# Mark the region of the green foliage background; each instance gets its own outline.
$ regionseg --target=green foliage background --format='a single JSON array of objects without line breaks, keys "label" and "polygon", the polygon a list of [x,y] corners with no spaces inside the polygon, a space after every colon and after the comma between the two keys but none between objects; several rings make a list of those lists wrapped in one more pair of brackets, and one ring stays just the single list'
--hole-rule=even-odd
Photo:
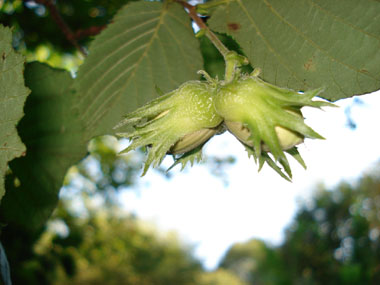
[{"label": "green foliage background", "polygon": [[[124,114],[158,96],[156,90],[168,92],[187,80],[200,79],[196,72],[203,68],[212,75],[223,76],[223,59],[206,38],[196,39],[190,19],[183,7],[174,1],[98,1],[56,1],[63,18],[75,33],[79,44],[88,47],[89,56],[82,60],[52,20],[45,6],[27,1],[0,1],[0,198],[6,193],[0,204],[0,222],[6,226],[1,232],[1,240],[16,257],[24,253],[26,258],[35,255],[30,247],[40,236],[47,220],[58,203],[58,195],[68,168],[85,157],[88,142],[94,137],[113,133],[112,128]],[[227,1],[209,1],[219,7],[210,10],[207,21],[210,28],[219,34],[228,47],[246,55],[250,59],[251,68],[262,68],[262,79],[280,86],[300,90],[324,87],[323,98],[333,101],[371,92],[380,88],[380,1],[365,0],[329,1],[231,0]],[[75,66],[77,62],[84,61],[74,79],[69,72],[39,63],[29,63],[24,67],[25,58],[40,58],[42,49],[47,54],[43,59],[62,66]]]}]

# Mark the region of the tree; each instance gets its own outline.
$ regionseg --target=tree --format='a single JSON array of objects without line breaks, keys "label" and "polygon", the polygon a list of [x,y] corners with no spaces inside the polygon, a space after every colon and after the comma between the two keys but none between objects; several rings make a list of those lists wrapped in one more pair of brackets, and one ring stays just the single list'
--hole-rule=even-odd
[{"label": "tree", "polygon": [[239,277],[232,273],[231,271],[222,269],[218,269],[218,270],[211,272],[206,272],[200,275],[199,279],[197,280],[197,284],[206,285],[222,285],[226,284],[233,285],[245,285],[246,283],[242,281]]},{"label": "tree", "polygon": [[379,216],[379,192],[380,180],[378,170],[372,174],[364,176],[353,186],[347,183],[342,183],[334,189],[327,189],[322,185],[318,187],[312,200],[305,204],[298,211],[294,220],[287,229],[285,242],[277,247],[271,247],[260,241],[254,240],[232,246],[220,264],[220,268],[230,270],[242,278],[249,284],[377,284],[380,279],[380,271],[378,265],[380,261]]},{"label": "tree", "polygon": [[281,249],[281,253],[289,266],[289,272],[293,281],[304,284],[317,284],[321,283],[332,284],[377,284],[380,279],[378,264],[380,259],[379,220],[378,212],[379,208],[378,201],[380,180],[377,174],[364,177],[358,182],[357,186],[352,186],[346,183],[342,183],[333,191],[321,187],[317,193],[311,206],[305,207],[299,211],[293,224],[288,228],[286,241]]},{"label": "tree", "polygon": [[286,265],[278,254],[277,250],[269,246],[265,242],[255,239],[250,240],[249,242],[234,244],[227,252],[220,263],[219,268],[226,270],[233,273],[246,282],[246,284],[287,284],[287,269]]},{"label": "tree", "polygon": [[130,216],[122,214],[121,210],[110,207],[103,208],[91,207],[91,200],[87,200],[87,207],[79,217],[67,204],[70,200],[65,200],[59,206],[50,220],[48,228],[34,246],[34,252],[32,257],[20,263],[18,267],[13,267],[14,283],[19,284],[140,284],[194,284],[194,281],[201,272],[200,263],[193,258],[189,249],[180,244],[173,233],[165,236],[154,231],[152,227]]},{"label": "tree", "polygon": [[[205,68],[204,77],[208,80],[198,83],[210,92],[227,95],[230,86],[237,95],[248,79],[258,86],[264,86],[257,101],[248,100],[245,107],[258,106],[259,112],[236,114],[223,104],[224,99],[209,95],[210,100],[219,100],[218,108],[208,108],[219,117],[219,125],[187,133],[175,143],[184,143],[183,151],[177,155],[171,142],[153,156],[154,164],[159,164],[163,155],[172,153],[182,165],[199,160],[202,146],[211,136],[228,128],[246,146],[249,154],[255,157],[260,166],[267,163],[286,179],[292,178],[285,152],[304,164],[294,145],[305,137],[320,138],[304,123],[299,109],[305,105],[319,107],[328,103],[310,101],[314,95],[333,101],[371,92],[380,88],[379,69],[379,32],[376,27],[380,6],[378,2],[369,0],[347,1],[343,7],[334,1],[308,2],[296,0],[290,6],[281,1],[216,0],[192,6],[185,1],[173,0],[162,1],[86,1],[64,1],[39,0],[35,1],[8,1],[1,4],[0,51],[1,113],[6,115],[1,118],[0,143],[1,196],[0,221],[7,226],[2,231],[2,241],[12,240],[6,237],[22,236],[31,244],[38,238],[46,221],[58,203],[58,193],[67,170],[85,156],[89,140],[100,135],[115,134],[114,128],[126,113],[137,115],[146,103],[165,94],[177,94],[178,87],[185,82],[199,80],[198,70]],[[28,63],[23,71],[24,58],[18,53],[23,52],[28,58],[36,58],[41,44],[48,44],[53,53],[77,50],[84,55],[90,42],[88,54],[74,78],[66,71],[38,63]],[[133,118],[128,122],[133,125],[116,131],[137,141],[144,131],[131,133],[131,127],[143,128],[143,121],[168,120],[169,112]],[[195,37],[190,19],[197,25],[210,42]],[[281,134],[285,130],[299,139],[285,145]],[[212,76],[220,72],[221,60],[226,66],[224,78],[217,80]],[[148,152],[155,150],[159,140],[145,142]],[[227,33],[229,46],[222,42],[215,33]],[[19,52],[13,51],[11,30],[3,25],[14,26],[14,42]],[[186,128],[177,127],[179,137]],[[169,139],[173,132],[162,136]],[[132,146],[144,145],[144,140]],[[244,73],[253,69],[251,76]],[[273,94],[270,100],[264,94]],[[183,118],[181,111],[177,118]],[[220,54],[215,56],[216,49]]]}]

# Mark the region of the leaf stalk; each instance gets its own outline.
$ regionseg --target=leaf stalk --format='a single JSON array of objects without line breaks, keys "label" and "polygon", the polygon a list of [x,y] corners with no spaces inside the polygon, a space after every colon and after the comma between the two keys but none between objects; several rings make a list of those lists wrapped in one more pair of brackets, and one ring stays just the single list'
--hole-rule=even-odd
[{"label": "leaf stalk", "polygon": [[[198,15],[197,11],[197,7],[190,4],[185,1],[179,0],[174,0],[188,10],[189,15],[199,28],[204,31],[207,37],[213,44],[224,58],[226,67],[225,68],[225,82],[230,82],[235,79],[237,74],[239,74],[238,68],[243,65],[248,64],[248,59],[240,55],[233,51],[230,51],[221,41],[209,28],[205,23]],[[218,5],[228,2],[226,1],[219,1]]]}]

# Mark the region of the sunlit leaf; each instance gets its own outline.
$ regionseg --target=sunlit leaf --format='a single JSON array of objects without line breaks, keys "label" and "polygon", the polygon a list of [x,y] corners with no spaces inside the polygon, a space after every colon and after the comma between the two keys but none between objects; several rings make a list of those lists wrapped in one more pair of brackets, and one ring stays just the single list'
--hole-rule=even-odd
[{"label": "sunlit leaf", "polygon": [[196,71],[202,68],[202,59],[199,49],[199,44],[193,33],[189,19],[181,5],[174,3],[147,2],[142,1],[128,4],[118,12],[113,21],[94,41],[90,48],[88,57],[79,71],[76,81],[76,87],[80,96],[76,105],[81,115],[81,119],[86,125],[86,135],[88,139],[94,136],[112,133],[112,128],[121,120],[122,116],[158,96],[156,89],[158,88],[165,93],[176,88],[185,81],[198,78]]},{"label": "sunlit leaf", "polygon": [[29,92],[29,90],[25,87],[23,75],[24,65],[24,57],[14,51],[11,44],[12,42],[12,35],[11,30],[0,25],[0,115],[0,201],[5,192],[4,185],[4,176],[7,169],[8,162],[12,160],[13,158],[21,156],[26,150],[17,133],[16,126],[18,122],[24,114],[23,111],[24,103]]}]

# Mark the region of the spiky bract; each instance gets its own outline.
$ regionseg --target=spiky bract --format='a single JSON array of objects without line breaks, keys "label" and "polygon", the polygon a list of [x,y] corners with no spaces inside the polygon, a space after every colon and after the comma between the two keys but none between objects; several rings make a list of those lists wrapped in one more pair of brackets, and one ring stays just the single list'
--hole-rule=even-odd
[{"label": "spiky bract", "polygon": [[[197,81],[190,81],[185,83],[175,90],[152,101],[131,113],[127,114],[125,118],[117,127],[128,124],[134,128],[131,131],[117,135],[128,138],[133,141],[130,146],[122,152],[125,153],[136,148],[145,146],[148,147],[148,156],[144,167],[143,176],[151,164],[155,167],[159,165],[166,154],[170,153],[174,155],[184,154],[184,156],[188,153],[202,145],[211,137],[218,132],[218,127],[221,123],[222,119],[215,111],[213,105],[213,91],[208,84]],[[199,158],[201,147],[197,153],[197,157]]]},{"label": "spiky bract", "polygon": [[[267,83],[256,76],[244,76],[239,79],[219,87],[214,103],[217,113],[223,118],[228,129],[233,134],[244,144],[251,155],[258,159],[261,167],[266,162],[286,179],[286,175],[280,171],[280,167],[275,162],[279,162],[283,167],[288,176],[291,177],[291,171],[286,157],[284,151],[290,150],[288,152],[304,165],[302,159],[296,151],[295,146],[303,141],[304,137],[322,139],[324,138],[304,123],[304,119],[300,111],[302,107],[307,106],[319,108],[323,106],[329,106],[334,105],[327,102],[321,101],[313,101],[312,98],[319,94],[323,89],[312,90],[302,93],[287,89],[278,87],[271,84]],[[270,157],[269,152],[273,156],[274,160]]]}]

